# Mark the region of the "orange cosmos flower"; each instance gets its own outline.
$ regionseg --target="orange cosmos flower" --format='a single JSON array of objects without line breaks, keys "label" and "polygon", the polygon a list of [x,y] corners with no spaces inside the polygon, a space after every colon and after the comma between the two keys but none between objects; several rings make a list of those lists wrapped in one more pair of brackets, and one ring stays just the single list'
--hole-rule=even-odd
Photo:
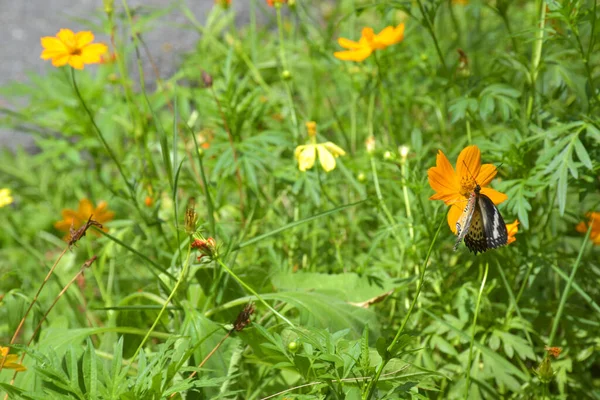
[{"label": "orange cosmos flower", "polygon": [[0,363],[2,366],[2,368],[11,369],[18,371],[25,371],[27,368],[17,362],[18,356],[15,354],[8,355],[9,349],[8,347],[0,347]]},{"label": "orange cosmos flower", "polygon": [[456,166],[456,172],[442,151],[438,151],[435,167],[429,168],[428,173],[429,184],[436,193],[429,198],[433,200],[441,200],[451,207],[447,217],[450,228],[456,235],[456,223],[461,215],[468,199],[478,183],[481,188],[481,193],[489,197],[494,204],[499,204],[508,199],[506,195],[487,186],[488,186],[497,173],[495,165],[489,164],[481,165],[481,153],[477,146],[473,145],[463,149],[459,155]]},{"label": "orange cosmos flower", "polygon": [[277,5],[281,5],[287,2],[287,0],[266,0],[266,2],[268,6],[273,7]]},{"label": "orange cosmos flower", "polygon": [[229,8],[231,4],[231,0],[215,0],[215,4],[219,5],[220,6],[225,9],[227,9]]},{"label": "orange cosmos flower", "polygon": [[508,233],[508,237],[507,244],[510,244],[516,241],[515,235],[518,233],[518,228],[519,222],[520,221],[516,220],[514,222],[510,224],[506,224],[507,231]]},{"label": "orange cosmos flower", "polygon": [[389,26],[384,29],[379,33],[375,34],[373,29],[368,27],[363,28],[360,40],[357,42],[344,38],[338,38],[338,44],[348,50],[333,53],[335,57],[341,60],[362,61],[369,57],[374,50],[382,49],[402,41],[404,37],[404,23],[400,23],[397,27]]},{"label": "orange cosmos flower", "polygon": [[101,62],[101,57],[108,49],[106,45],[99,43],[91,43],[94,39],[93,33],[88,31],[84,31],[76,33],[68,29],[61,29],[55,37],[45,37],[41,38],[41,44],[44,49],[40,57],[45,60],[51,59],[53,66],[58,67],[68,64],[72,67],[80,70],[84,68],[84,64],[93,64]]},{"label": "orange cosmos flower", "polygon": [[592,229],[590,234],[590,238],[595,245],[600,245],[600,212],[590,212],[586,214],[589,222],[580,222],[576,227],[577,231],[585,234],[588,229],[590,224],[592,225]]},{"label": "orange cosmos flower", "polygon": [[[83,199],[79,202],[79,206],[78,210],[64,209],[60,212],[64,220],[59,221],[54,224],[55,228],[63,232],[67,232],[67,239],[71,228],[76,230],[85,224],[91,216],[93,220],[94,220],[101,224],[113,220],[114,216],[114,212],[107,210],[108,204],[104,201],[99,202],[97,207],[94,207],[90,200],[86,199]],[[103,229],[105,232],[109,230],[105,227]]]}]

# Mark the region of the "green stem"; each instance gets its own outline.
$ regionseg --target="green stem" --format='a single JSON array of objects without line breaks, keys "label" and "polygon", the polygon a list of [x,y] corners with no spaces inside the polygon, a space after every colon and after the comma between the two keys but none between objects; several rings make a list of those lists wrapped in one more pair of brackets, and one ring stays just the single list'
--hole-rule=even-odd
[{"label": "green stem", "polygon": [[377,170],[376,165],[375,158],[371,154],[370,158],[373,180],[375,188],[379,206],[382,210],[387,220],[387,224],[390,229],[392,234],[398,243],[398,244],[402,250],[405,246],[401,239],[396,232],[396,223],[393,216],[387,207],[382,194],[379,183]]},{"label": "green stem", "polygon": [[161,319],[167,307],[171,301],[184,279],[187,274],[189,263],[191,251],[191,236],[190,238],[190,243],[188,243],[188,248],[183,268],[179,277],[176,283],[160,311],[153,324],[146,334],[136,350],[134,354],[131,358],[131,360],[135,360],[145,343]]},{"label": "green stem", "polygon": [[442,52],[437,39],[434,29],[433,24],[423,6],[422,0],[417,0],[420,10],[423,16],[423,18],[426,23],[426,27],[430,34],[434,42],[435,47],[439,58],[444,70],[444,74],[447,75],[448,73],[448,69]]},{"label": "green stem", "polygon": [[577,271],[579,267],[583,254],[585,248],[587,244],[589,238],[591,234],[593,224],[590,222],[588,229],[580,249],[579,253],[568,280],[566,285],[563,291],[562,295],[553,323],[547,344],[547,346],[552,346],[554,341],[558,326],[563,313],[566,302],[568,296]]},{"label": "green stem", "polygon": [[92,124],[97,134],[103,145],[106,149],[113,162],[114,162],[119,172],[130,192],[131,199],[132,199],[137,208],[137,201],[135,201],[135,191],[134,189],[128,180],[120,163],[104,137],[100,129],[96,123],[93,115],[88,107],[79,90],[75,77],[75,70],[71,67],[71,76],[73,85],[77,96],[91,121]]},{"label": "green stem", "polygon": [[[444,217],[440,222],[431,243],[420,271],[419,282],[416,293],[405,317],[396,335],[387,349],[387,352],[389,353],[393,350],[401,335],[411,315],[419,296],[423,286],[425,273],[428,262],[437,238],[446,219]],[[362,395],[364,400],[368,400],[372,398],[378,381],[381,376],[383,370],[387,364],[394,356],[394,354],[387,354],[379,365],[374,378],[369,383],[366,390],[366,395]]]},{"label": "green stem", "polygon": [[216,260],[223,269],[232,277],[243,287],[251,293],[264,305],[272,312],[289,325],[289,326],[294,327],[294,324],[281,314],[272,307],[253,289],[248,285],[233,272],[228,266],[223,263],[221,259],[217,255]]},{"label": "green stem", "polygon": [[484,275],[481,284],[477,299],[476,307],[472,325],[471,330],[471,338],[469,352],[469,357],[467,365],[467,370],[465,392],[464,398],[468,399],[470,385],[472,364],[473,358],[473,347],[475,339],[475,333],[476,329],[479,310],[480,310],[481,300],[483,292],[487,278],[489,267],[489,263],[485,263],[485,268]]},{"label": "green stem", "polygon": [[536,91],[536,83],[541,56],[542,52],[544,33],[546,14],[546,3],[542,0],[538,0],[539,28],[536,34],[536,39],[534,42],[533,49],[532,62],[530,71],[531,81],[531,89],[527,107],[527,118],[530,119],[532,114]]}]

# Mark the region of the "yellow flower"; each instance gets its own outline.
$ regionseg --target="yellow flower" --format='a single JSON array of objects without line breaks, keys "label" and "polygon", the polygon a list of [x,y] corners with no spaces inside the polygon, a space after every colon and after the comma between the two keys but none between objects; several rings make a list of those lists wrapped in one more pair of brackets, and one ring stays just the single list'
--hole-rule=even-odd
[{"label": "yellow flower", "polygon": [[600,212],[590,212],[585,215],[588,217],[588,222],[580,222],[576,227],[577,231],[585,234],[587,231],[590,224],[592,225],[592,229],[590,234],[590,238],[595,245],[600,245]]},{"label": "yellow flower", "polygon": [[363,28],[360,40],[357,42],[344,38],[338,38],[339,45],[348,50],[333,53],[335,57],[341,60],[363,61],[371,55],[373,51],[387,47],[402,41],[404,37],[404,23],[400,23],[397,27],[389,26],[382,30],[379,34],[375,34],[373,29],[368,27]]},{"label": "yellow flower", "polygon": [[295,157],[298,161],[300,171],[304,172],[305,171],[312,168],[315,162],[316,156],[318,155],[321,165],[327,173],[336,168],[336,163],[335,158],[345,155],[345,151],[338,146],[331,142],[316,144],[316,122],[310,121],[306,123],[307,132],[311,142],[310,144],[298,146],[295,150]]},{"label": "yellow flower", "polygon": [[25,371],[27,368],[17,362],[18,356],[15,354],[8,355],[9,349],[8,347],[4,347],[0,346],[0,365],[3,365],[2,368],[11,369],[18,371]]},{"label": "yellow flower", "polygon": [[6,188],[2,188],[4,189],[0,189],[0,208],[4,207],[13,203],[14,200],[11,194],[11,193],[10,189]]},{"label": "yellow flower", "polygon": [[[54,224],[55,228],[64,232],[70,232],[71,228],[76,230],[85,224],[91,216],[93,220],[94,220],[101,224],[110,221],[114,218],[114,212],[106,210],[108,206],[105,201],[101,201],[96,208],[88,199],[82,199],[79,203],[79,210],[63,209],[61,213],[63,220],[59,221]],[[109,231],[105,226],[102,230]]]},{"label": "yellow flower", "polygon": [[518,228],[519,222],[520,221],[516,220],[514,222],[510,224],[506,224],[507,231],[508,233],[508,237],[507,244],[510,244],[516,241],[515,235],[518,233]]},{"label": "yellow flower", "polygon": [[481,165],[481,156],[479,148],[473,145],[462,150],[457,159],[456,172],[442,151],[438,151],[435,167],[429,168],[428,173],[429,184],[436,193],[429,199],[444,201],[446,205],[452,205],[447,218],[451,230],[456,234],[456,223],[461,215],[467,200],[477,184],[481,186],[481,193],[489,197],[494,204],[499,204],[508,199],[506,195],[491,188],[487,187],[496,174],[496,167],[491,164]]},{"label": "yellow flower", "polygon": [[41,44],[44,49],[41,54],[41,58],[45,60],[52,59],[53,66],[58,67],[68,64],[75,69],[83,69],[85,64],[93,64],[101,62],[101,55],[105,53],[108,49],[106,45],[99,43],[91,43],[94,39],[93,33],[88,31],[84,31],[76,33],[68,29],[61,29],[55,37],[45,37],[41,38]]}]

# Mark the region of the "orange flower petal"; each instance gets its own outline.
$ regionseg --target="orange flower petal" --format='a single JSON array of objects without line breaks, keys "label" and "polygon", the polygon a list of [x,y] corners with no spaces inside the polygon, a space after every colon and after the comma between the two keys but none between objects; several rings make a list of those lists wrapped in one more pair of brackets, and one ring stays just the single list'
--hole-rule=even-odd
[{"label": "orange flower petal", "polygon": [[508,238],[507,245],[516,241],[515,234],[519,233],[518,232],[518,228],[519,222],[520,221],[516,220],[514,222],[510,224],[506,224],[506,226],[508,234]]},{"label": "orange flower petal", "polygon": [[370,56],[372,52],[372,49],[368,47],[364,47],[357,50],[353,50],[336,52],[334,54],[335,57],[341,60],[348,61],[355,61],[360,62],[364,60]]},{"label": "orange flower petal", "polygon": [[588,228],[587,224],[585,222],[581,222],[576,226],[576,230],[581,233],[586,233]]},{"label": "orange flower petal", "polygon": [[52,51],[67,52],[68,50],[64,43],[62,41],[55,37],[43,37],[39,40],[43,48],[48,51]]},{"label": "orange flower petal", "polygon": [[481,155],[480,151],[477,146],[473,145],[465,148],[461,151],[457,160],[456,169],[458,175],[461,179],[465,178],[470,179],[475,179],[479,174],[481,166]]},{"label": "orange flower petal", "polygon": [[389,26],[384,29],[376,36],[376,40],[377,44],[381,46],[381,48],[389,46],[397,43],[403,40],[404,32],[404,24],[402,23],[395,28],[391,26]]},{"label": "orange flower petal", "polygon": [[489,197],[492,202],[497,205],[507,200],[507,195],[496,190],[488,187],[481,189],[481,193]]},{"label": "orange flower petal", "polygon": [[451,204],[460,199],[460,188],[455,171],[447,158],[441,150],[439,150],[436,159],[436,166],[428,169],[428,177],[430,185],[436,193],[429,199],[436,200],[442,200],[447,204]]},{"label": "orange flower petal", "polygon": [[485,164],[481,166],[479,173],[476,177],[476,182],[482,187],[487,186],[493,179],[497,173],[497,169],[495,165],[491,164]]},{"label": "orange flower petal", "polygon": [[63,54],[65,55],[60,55],[52,58],[52,65],[56,67],[60,67],[65,65],[69,62],[70,56],[67,54]]},{"label": "orange flower petal", "polygon": [[462,214],[464,210],[464,206],[454,205],[452,205],[448,213],[447,218],[448,223],[450,228],[455,235],[456,233],[456,224],[458,220]]},{"label": "orange flower petal", "polygon": [[81,56],[83,57],[85,63],[90,64],[95,63],[99,63],[102,55],[108,51],[108,47],[104,44],[100,43],[96,43],[88,45],[83,48]]}]

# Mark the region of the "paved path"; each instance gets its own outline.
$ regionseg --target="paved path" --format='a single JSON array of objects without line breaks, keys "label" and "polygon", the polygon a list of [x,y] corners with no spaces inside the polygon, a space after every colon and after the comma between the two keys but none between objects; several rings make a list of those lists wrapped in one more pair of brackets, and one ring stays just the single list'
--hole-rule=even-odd
[{"label": "paved path", "polygon": [[[41,49],[40,38],[44,36],[54,36],[60,28],[68,28],[74,31],[91,29],[80,20],[100,21],[103,13],[103,0],[0,0],[0,37],[2,41],[0,48],[0,87],[14,81],[27,82],[26,72],[42,73],[52,68],[50,61],[40,60]],[[189,25],[185,16],[176,7],[172,12],[156,20],[152,31],[143,35],[150,49],[154,49],[153,56],[163,77],[170,75],[176,67],[181,53],[192,50],[199,37],[195,30],[182,28],[184,24]],[[6,146],[13,148],[21,144],[31,149],[32,141],[28,135],[8,130],[0,127],[0,148]],[[214,0],[177,0],[186,2],[198,20],[202,22],[214,4]],[[149,10],[169,6],[173,2],[168,0],[128,0],[131,9],[142,5]],[[241,21],[247,20],[247,15],[249,0],[233,0],[234,7]],[[9,99],[0,95],[0,107],[18,108],[13,99]],[[108,38],[103,35],[96,35],[99,41],[108,42]],[[121,1],[115,0],[116,11],[120,11]]]}]

